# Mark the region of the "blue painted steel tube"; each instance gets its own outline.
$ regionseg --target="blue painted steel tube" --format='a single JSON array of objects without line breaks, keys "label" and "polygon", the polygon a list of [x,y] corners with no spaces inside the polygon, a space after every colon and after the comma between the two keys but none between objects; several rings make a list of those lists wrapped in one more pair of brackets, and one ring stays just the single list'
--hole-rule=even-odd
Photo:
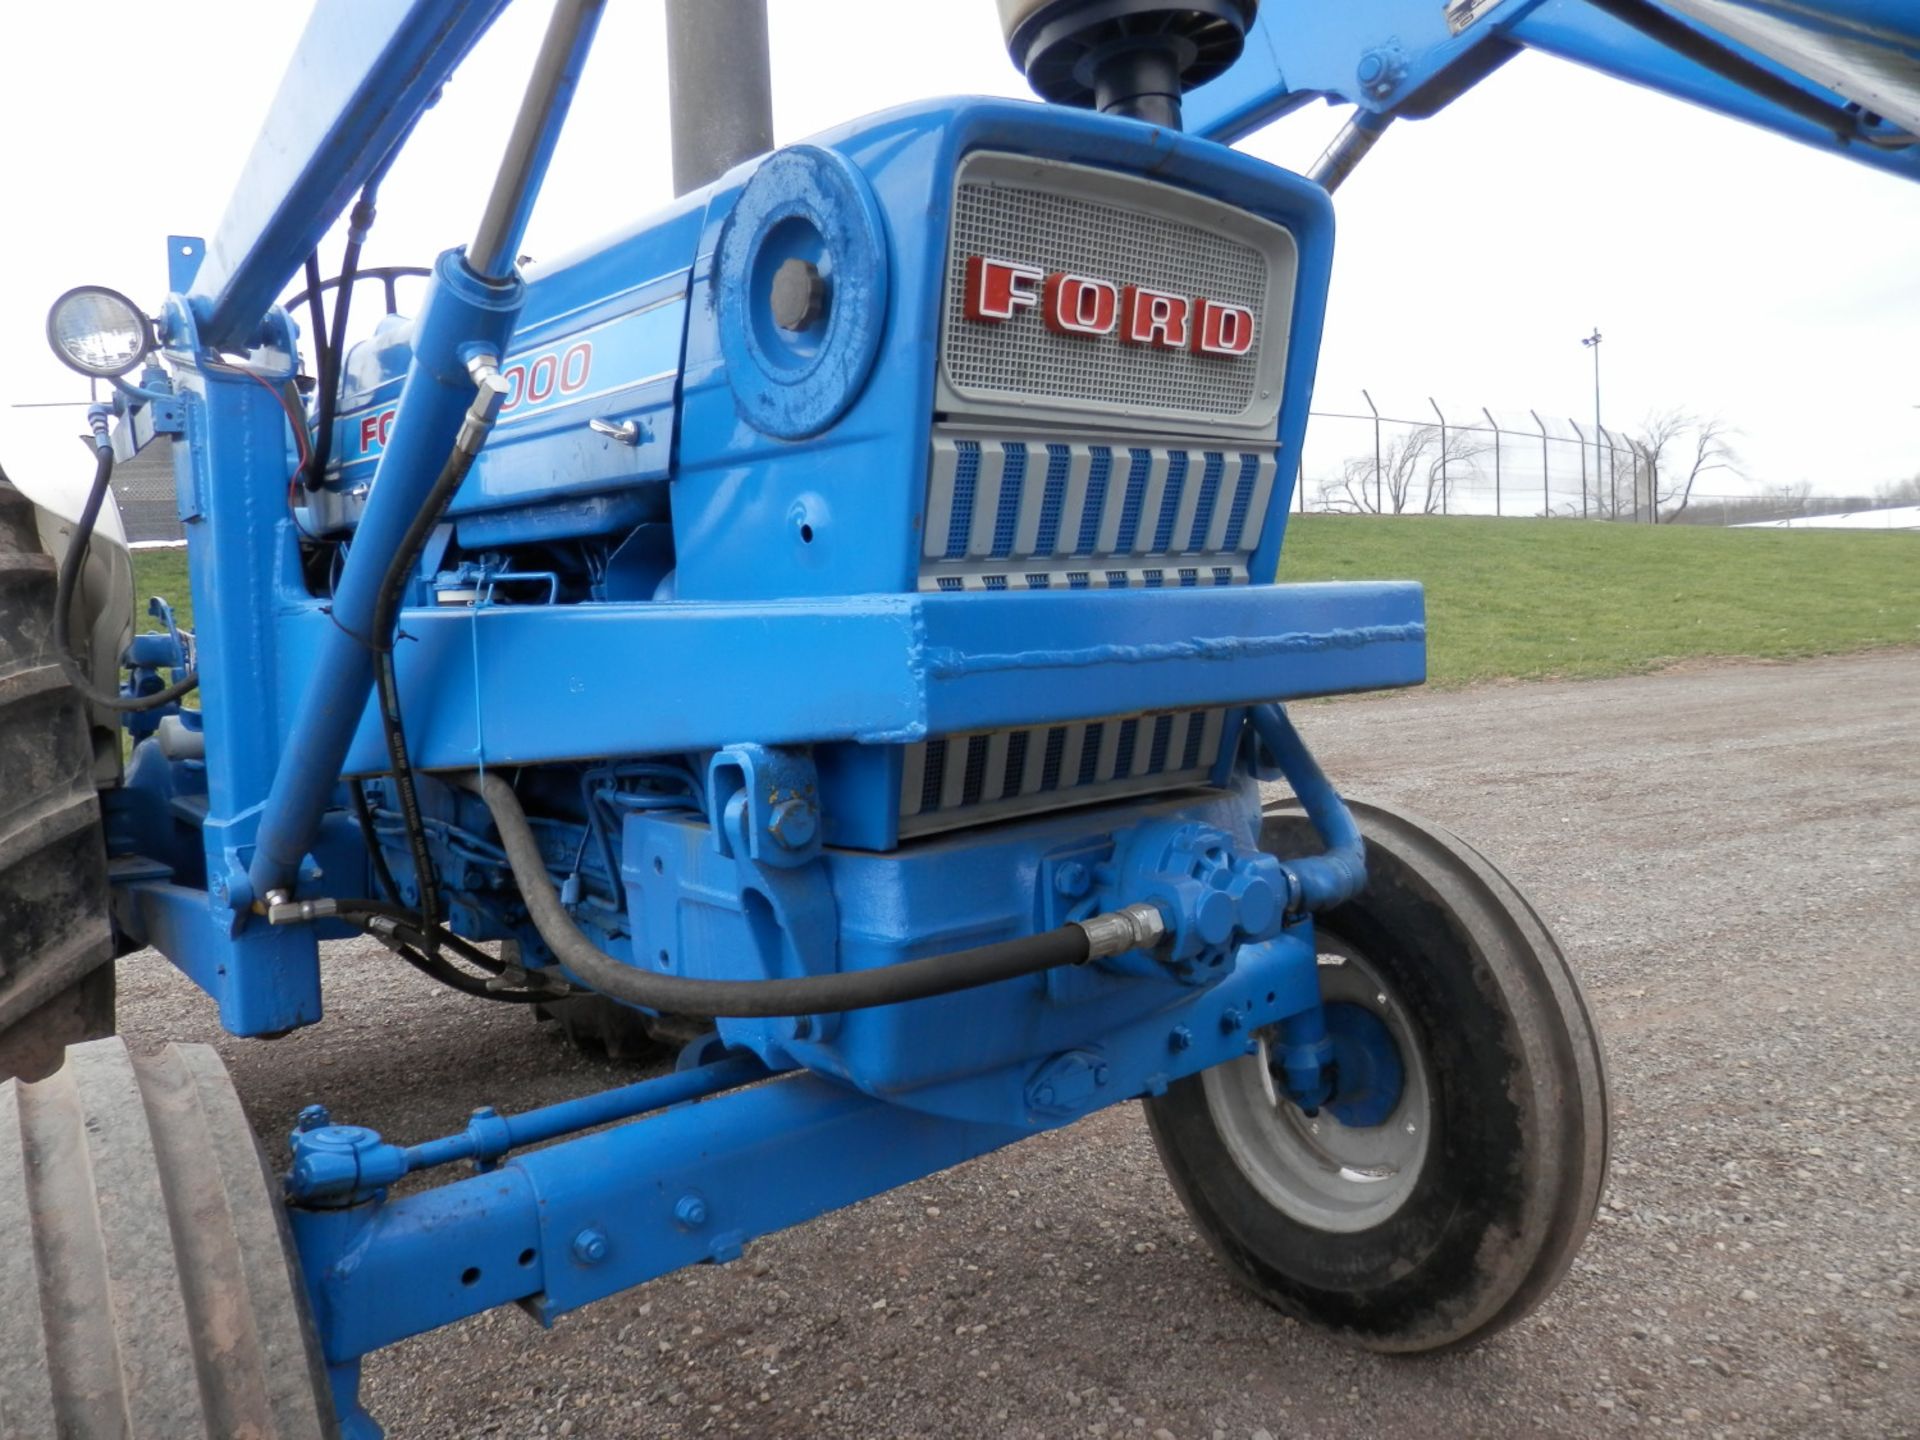
[{"label": "blue painted steel tube", "polygon": [[294,1208],[289,1211],[327,1362],[338,1367],[380,1347],[505,1303],[526,1301],[544,1320],[688,1265],[738,1257],[747,1240],[792,1226],[1025,1138],[1031,1129],[945,1119],[879,1101],[817,1075],[800,1073],[519,1156],[499,1169],[388,1202],[341,1209]]},{"label": "blue painted steel tube", "polygon": [[262,816],[249,875],[254,899],[288,887],[312,840],[366,704],[374,678],[375,647],[386,640],[371,633],[383,576],[449,454],[476,389],[466,364],[474,354],[503,354],[525,293],[517,274],[498,280],[475,276],[458,249],[439,256],[395,423],[332,604],[331,626],[320,644]]},{"label": "blue painted steel tube", "polygon": [[679,1071],[517,1115],[502,1117],[486,1112],[477,1115],[464,1132],[406,1148],[405,1155],[408,1173],[471,1157],[486,1160],[566,1135],[727,1091],[767,1077],[768,1069],[756,1056],[738,1055],[689,1070]]},{"label": "blue painted steel tube", "polygon": [[1282,862],[1298,891],[1291,909],[1313,911],[1330,908],[1358,895],[1366,883],[1364,843],[1354,818],[1305,746],[1281,705],[1254,706],[1250,713],[1257,732],[1278,763],[1327,849],[1322,855]]}]

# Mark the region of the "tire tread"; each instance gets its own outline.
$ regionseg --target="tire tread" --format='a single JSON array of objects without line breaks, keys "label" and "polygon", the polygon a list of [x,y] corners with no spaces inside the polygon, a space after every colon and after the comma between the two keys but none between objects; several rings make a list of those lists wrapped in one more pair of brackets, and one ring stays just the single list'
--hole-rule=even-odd
[{"label": "tire tread", "polygon": [[0,1275],[0,1433],[23,1440],[44,1435],[162,1440],[243,1436],[253,1440],[318,1440],[335,1435],[322,1372],[281,1217],[258,1148],[216,1054],[205,1046],[171,1046],[158,1055],[135,1057],[116,1037],[74,1046],[63,1069],[38,1083],[0,1083],[0,1217],[12,1241]]}]

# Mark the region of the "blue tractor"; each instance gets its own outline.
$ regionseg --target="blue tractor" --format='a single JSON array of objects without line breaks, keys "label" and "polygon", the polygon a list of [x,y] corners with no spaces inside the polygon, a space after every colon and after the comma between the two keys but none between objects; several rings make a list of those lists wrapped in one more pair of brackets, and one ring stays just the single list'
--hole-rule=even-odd
[{"label": "blue tractor", "polygon": [[[1886,168],[1920,176],[1920,24],[1906,0],[1367,0],[1001,0],[1009,49],[1047,105],[968,99],[913,104],[774,150],[749,2],[676,0],[678,200],[619,233],[523,271],[518,247],[602,5],[558,0],[496,182],[469,241],[438,256],[418,315],[393,314],[393,272],[358,268],[382,177],[413,125],[505,0],[382,0],[348,27],[320,6],[220,230],[172,238],[159,313],[92,286],[55,304],[48,335],[62,358],[116,390],[91,416],[98,465],[82,495],[0,484],[0,1075],[0,1419],[6,1436],[378,1436],[357,1394],[361,1359],[376,1348],[509,1302],[541,1320],[1122,1101],[1140,1099],[1173,1186],[1231,1274],[1278,1310],[1383,1352],[1466,1346],[1525,1315],[1565,1275],[1603,1193],[1608,1109],[1599,1041],[1571,968],[1536,912],[1481,854],[1440,829],[1336,794],[1284,710],[1289,700],[1420,683],[1426,662],[1422,592],[1413,583],[1274,584],[1315,367],[1334,239],[1330,191],[1395,117],[1429,114],[1526,45],[1572,56]],[[360,933],[475,1002],[526,1005],[615,1050],[677,1055],[665,1074],[535,1112],[478,1111],[460,1134],[393,1141],[312,1104],[263,1155],[212,1050],[135,1055],[112,1036],[113,957],[153,946],[211,996],[231,1033],[271,1037],[320,1020],[323,944]],[[197,627],[137,637],[108,492],[113,462],[172,435]],[[1238,154],[1231,141],[1315,95],[1354,103],[1356,118],[1307,177]],[[346,345],[349,304],[368,280],[389,298],[372,338]],[[342,273],[325,278],[316,247],[350,209]]]}]

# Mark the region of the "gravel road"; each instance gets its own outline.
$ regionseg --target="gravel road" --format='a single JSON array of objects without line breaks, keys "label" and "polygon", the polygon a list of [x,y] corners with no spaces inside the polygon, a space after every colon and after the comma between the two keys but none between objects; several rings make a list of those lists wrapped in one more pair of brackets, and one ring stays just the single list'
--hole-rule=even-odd
[{"label": "gravel road", "polygon": [[[517,1311],[498,1312],[388,1350],[368,1363],[364,1396],[394,1436],[1145,1437],[1218,1437],[1682,1434],[1740,1436],[1920,1436],[1920,963],[1920,655],[1904,652],[1776,666],[1729,666],[1606,682],[1495,687],[1301,706],[1301,727],[1342,787],[1447,823],[1503,864],[1555,927],[1583,974],[1609,1048],[1618,1129],[1611,1185],[1598,1227],[1565,1285],[1533,1318],[1470,1354],[1410,1362],[1352,1353],[1276,1316],[1226,1282],[1166,1187],[1137,1107],[1129,1105],[751,1247],[743,1263],[687,1272],[563,1319],[547,1334]],[[326,1024],[270,1044],[224,1038],[209,1003],[156,956],[122,962],[122,1023],[137,1046],[189,1038],[218,1044],[262,1133],[278,1134],[308,1099],[407,1141],[458,1128],[477,1103],[524,1108],[633,1077],[633,1069],[584,1059],[522,1013],[453,998],[363,946],[329,954]]]}]

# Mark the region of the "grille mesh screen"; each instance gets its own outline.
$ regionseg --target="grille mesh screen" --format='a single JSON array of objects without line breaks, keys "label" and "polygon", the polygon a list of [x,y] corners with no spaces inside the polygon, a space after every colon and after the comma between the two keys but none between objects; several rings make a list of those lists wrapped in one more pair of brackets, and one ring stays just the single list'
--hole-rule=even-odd
[{"label": "grille mesh screen", "polygon": [[1046,271],[1067,271],[1237,304],[1262,317],[1267,297],[1268,261],[1259,250],[1188,223],[1078,196],[973,180],[957,188],[942,343],[949,380],[959,391],[975,395],[1026,394],[1210,415],[1237,416],[1253,402],[1258,366],[1251,360],[1227,361],[1182,350],[1122,345],[1114,335],[1092,339],[1056,334],[1031,311],[999,324],[968,322],[964,316],[964,266],[969,255],[983,255],[1035,265]]}]

